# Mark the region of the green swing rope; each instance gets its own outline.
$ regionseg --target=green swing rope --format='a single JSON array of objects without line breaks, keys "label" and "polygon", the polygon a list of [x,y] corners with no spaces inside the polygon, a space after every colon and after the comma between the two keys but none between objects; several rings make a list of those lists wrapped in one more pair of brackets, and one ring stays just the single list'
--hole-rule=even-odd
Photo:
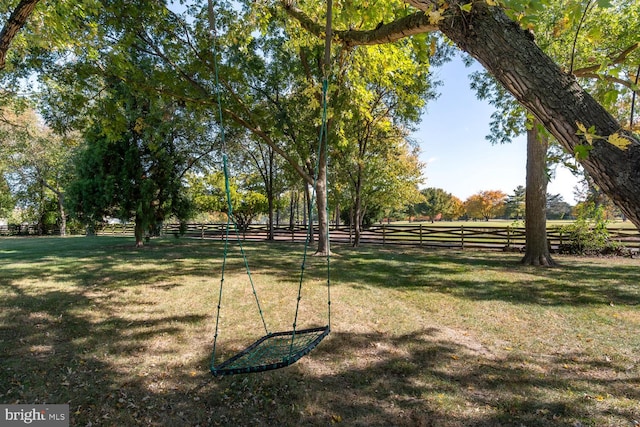
[{"label": "green swing rope", "polygon": [[221,100],[221,94],[219,88],[219,69],[217,59],[216,42],[216,36],[213,1],[208,0],[208,14],[213,44],[214,67],[215,83],[217,90],[218,119],[220,124],[220,134],[223,150],[223,168],[227,206],[227,221],[225,229],[225,239],[221,278],[216,316],[216,323],[214,335],[213,356],[215,358],[218,335],[223,286],[225,278],[226,268],[226,262],[228,257],[229,245],[229,240],[230,229],[234,230],[241,254],[263,326],[266,334],[269,333],[261,306],[259,300],[244,248],[241,241],[237,224],[233,216],[233,210],[231,198],[228,165],[228,160],[226,152],[226,143],[224,126],[222,125],[223,121],[223,116]]},{"label": "green swing rope", "polygon": [[[331,309],[330,294],[330,270],[329,227],[327,227],[327,253],[326,257],[327,273],[327,310],[328,324],[322,327],[298,330],[297,325],[308,250],[313,232],[313,221],[310,219],[303,253],[293,325],[292,331],[270,333],[267,326],[240,236],[237,224],[233,218],[233,211],[231,199],[230,184],[222,111],[216,45],[216,34],[213,1],[208,0],[208,12],[213,48],[215,84],[217,91],[217,100],[221,139],[223,148],[223,166],[227,207],[227,219],[220,286],[219,290],[213,348],[210,366],[210,371],[214,376],[257,372],[285,367],[295,362],[308,353],[330,332]],[[223,292],[231,229],[235,231],[236,238],[264,329],[266,335],[239,353],[218,365],[215,364]],[[329,67],[331,32],[331,0],[329,0],[327,10],[327,35],[325,47],[325,70],[322,88],[322,120],[317,157],[314,173],[312,201],[315,197],[315,190],[319,173],[319,164],[323,145],[326,160],[328,152],[327,141],[327,100],[328,84],[327,71]]]}]

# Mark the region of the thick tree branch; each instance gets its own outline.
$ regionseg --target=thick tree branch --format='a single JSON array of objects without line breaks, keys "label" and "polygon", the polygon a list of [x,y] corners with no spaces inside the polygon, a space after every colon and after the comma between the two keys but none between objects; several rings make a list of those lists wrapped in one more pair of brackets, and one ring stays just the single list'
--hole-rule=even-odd
[{"label": "thick tree branch", "polygon": [[[429,22],[429,18],[425,12],[420,11],[407,16],[387,24],[383,24],[372,30],[363,31],[355,30],[333,30],[333,38],[346,46],[367,45],[371,45],[395,42],[395,41],[418,34],[437,31],[438,27]],[[281,1],[284,8],[289,15],[297,20],[304,29],[321,38],[325,37],[325,30],[324,26],[314,21],[302,11],[286,0]]]},{"label": "thick tree branch", "polygon": [[12,41],[18,32],[25,24],[29,16],[30,16],[39,0],[21,0],[12,13],[6,24],[0,32],[0,70],[4,69],[6,62],[6,55]]}]

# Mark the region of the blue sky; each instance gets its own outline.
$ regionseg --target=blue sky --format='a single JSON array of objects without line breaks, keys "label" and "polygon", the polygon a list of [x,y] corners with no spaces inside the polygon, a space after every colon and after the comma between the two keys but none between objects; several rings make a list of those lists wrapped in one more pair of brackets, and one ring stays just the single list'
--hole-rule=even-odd
[{"label": "blue sky", "polygon": [[[427,163],[424,173],[426,180],[424,186],[441,188],[459,198],[463,201],[471,195],[484,190],[499,190],[511,195],[514,189],[520,185],[525,186],[526,166],[526,138],[523,134],[510,144],[492,145],[485,137],[489,132],[490,117],[495,109],[488,102],[478,100],[470,87],[469,74],[482,67],[476,62],[472,67],[465,67],[459,56],[452,61],[434,69],[437,78],[444,83],[439,87],[440,97],[428,104],[418,130],[411,135],[419,143],[421,150],[420,160]],[[558,167],[553,180],[549,183],[548,192],[552,194],[561,194],[566,202],[574,204],[574,190],[577,180],[566,168]]]}]

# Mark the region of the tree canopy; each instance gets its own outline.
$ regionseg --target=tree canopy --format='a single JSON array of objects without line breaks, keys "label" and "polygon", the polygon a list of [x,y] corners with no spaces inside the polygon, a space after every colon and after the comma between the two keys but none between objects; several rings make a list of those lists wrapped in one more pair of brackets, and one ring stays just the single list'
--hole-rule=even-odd
[{"label": "tree canopy", "polygon": [[[598,52],[588,58],[588,44],[574,43],[567,69],[560,66],[536,44],[535,17],[553,2],[543,0],[524,2],[513,0],[410,0],[373,3],[355,0],[336,8],[334,16],[332,57],[336,67],[330,89],[330,140],[340,142],[341,122],[354,112],[345,108],[345,98],[366,100],[374,86],[363,85],[359,92],[349,92],[358,86],[355,76],[348,76],[354,54],[376,46],[390,58],[404,51],[402,58],[420,64],[436,61],[447,52],[447,42],[437,31],[475,58],[571,153],[578,153],[579,160],[595,181],[636,225],[640,226],[640,167],[640,142],[633,132],[624,126],[576,81],[576,76],[587,76],[595,65],[608,71],[603,81],[626,88],[628,95],[638,91],[631,73],[620,64],[638,56],[638,47],[631,44],[616,57]],[[4,9],[16,13],[17,18],[7,20],[0,36],[0,50],[9,60],[3,80],[26,76],[29,70],[42,69],[49,79],[47,88],[73,88],[66,97],[63,90],[51,90],[47,97],[76,110],[75,118],[94,107],[102,92],[105,77],[133,84],[142,92],[164,94],[203,112],[217,106],[214,95],[212,43],[201,2],[187,5],[188,16],[181,16],[166,8],[163,3],[113,1],[101,3],[89,1],[47,4],[23,0]],[[322,66],[325,10],[323,2],[281,0],[268,2],[222,3],[217,10],[220,72],[225,117],[234,125],[244,128],[280,155],[309,184],[311,151],[319,122],[320,78],[326,73]],[[421,109],[415,101],[426,95],[417,85],[424,82],[424,73],[405,80],[396,71],[381,66],[378,83],[384,83],[383,77],[396,84],[395,98],[412,100],[397,110],[405,121],[391,120],[394,125],[407,126]],[[580,31],[564,31],[564,16],[557,21],[559,36],[570,39],[572,34],[597,36],[580,7],[562,9],[570,22],[582,22]],[[616,14],[611,12],[611,23],[601,27],[625,40],[634,41],[637,14],[627,16],[628,28],[616,27]],[[52,110],[44,115],[62,131],[76,124]],[[155,66],[144,70],[131,60],[132,52],[153,59]],[[608,8],[613,2],[601,0],[587,2],[587,7]],[[620,0],[611,11],[632,7],[636,3]],[[116,121],[103,126],[104,132],[115,131],[123,123]],[[603,86],[585,86],[596,94]],[[384,66],[384,57],[374,62]],[[616,103],[611,94],[605,99]],[[30,20],[29,13],[40,18]]]}]

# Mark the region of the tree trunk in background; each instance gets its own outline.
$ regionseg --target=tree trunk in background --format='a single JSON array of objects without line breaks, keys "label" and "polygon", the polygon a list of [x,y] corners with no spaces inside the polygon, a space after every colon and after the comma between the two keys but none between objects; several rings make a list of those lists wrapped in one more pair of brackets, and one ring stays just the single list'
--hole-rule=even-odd
[{"label": "tree trunk in background", "polygon": [[[311,198],[311,193],[309,189],[309,186],[305,183],[304,189],[305,201],[303,213],[303,225],[306,227],[313,227],[312,203]],[[315,234],[311,233],[310,238],[310,242],[314,242],[314,235]]]},{"label": "tree trunk in background", "polygon": [[322,151],[321,156],[318,173],[318,178],[316,184],[316,196],[318,220],[318,248],[315,255],[319,256],[328,255],[330,252],[330,248],[328,238],[328,220],[327,197],[327,170],[326,157]]},{"label": "tree trunk in background", "polygon": [[355,196],[353,210],[353,220],[354,237],[353,246],[358,247],[360,243],[362,228],[362,221],[363,217],[362,206],[362,199],[361,195],[362,191],[362,167],[359,163],[357,167],[356,177],[354,185],[354,190]]},{"label": "tree trunk in background", "polygon": [[275,239],[274,230],[274,201],[275,197],[274,193],[274,156],[275,154],[273,150],[269,148],[267,157],[268,159],[267,173],[266,174],[267,178],[265,184],[268,201],[268,235],[267,239],[271,241]]},{"label": "tree trunk in background", "polygon": [[548,181],[546,171],[546,155],[548,147],[548,137],[539,131],[539,123],[535,119],[533,125],[527,132],[526,192],[525,199],[525,217],[526,251],[525,255],[521,262],[526,265],[545,266],[551,266],[555,263],[551,257],[547,241],[546,226],[546,194]]},{"label": "tree trunk in background", "polygon": [[135,246],[139,248],[144,246],[144,225],[142,219],[139,215],[136,215],[134,229],[135,242]]},{"label": "tree trunk in background", "polygon": [[290,198],[290,205],[289,222],[289,226],[291,230],[294,230],[296,219],[296,215],[297,207],[295,202],[294,195],[295,194],[292,190]]},{"label": "tree trunk in background", "polygon": [[58,202],[58,206],[60,218],[60,236],[66,236],[67,225],[66,218],[66,214],[64,206],[64,193],[60,192],[57,194]]},{"label": "tree trunk in background", "polygon": [[357,194],[354,203],[353,211],[352,224],[354,232],[354,238],[352,246],[354,247],[358,247],[360,243],[362,228],[362,224],[361,217],[362,219],[361,204],[361,199]]}]

